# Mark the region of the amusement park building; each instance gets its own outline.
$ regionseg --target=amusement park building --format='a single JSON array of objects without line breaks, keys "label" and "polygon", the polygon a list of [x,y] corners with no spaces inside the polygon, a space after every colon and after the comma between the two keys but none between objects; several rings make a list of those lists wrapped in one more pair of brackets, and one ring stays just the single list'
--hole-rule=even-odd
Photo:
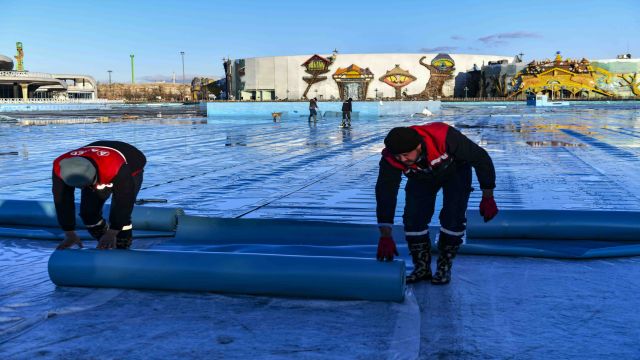
[{"label": "amusement park building", "polygon": [[469,72],[479,72],[480,68],[487,63],[501,61],[510,62],[514,61],[514,56],[488,55],[419,53],[415,54],[339,54],[335,52],[329,55],[312,55],[265,57],[228,60],[224,62],[228,90],[234,100],[263,100],[316,98],[325,100],[351,98],[355,100],[378,98],[432,98],[456,96],[472,96]]},{"label": "amusement park building", "polygon": [[526,63],[517,60],[513,63],[501,62],[492,62],[482,68],[480,79],[480,97],[493,97],[524,98],[527,93],[546,94],[554,98],[562,98],[573,99],[578,98],[595,99],[618,98],[640,98],[640,59],[632,59],[630,55],[622,55],[615,59],[595,60],[563,58],[558,52],[554,59],[536,60]]}]

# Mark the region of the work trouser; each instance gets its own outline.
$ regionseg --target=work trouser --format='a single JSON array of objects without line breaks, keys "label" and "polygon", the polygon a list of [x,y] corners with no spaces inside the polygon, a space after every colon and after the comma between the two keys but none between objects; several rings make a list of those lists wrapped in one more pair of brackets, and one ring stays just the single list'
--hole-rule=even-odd
[{"label": "work trouser", "polygon": [[[81,192],[80,215],[85,225],[93,237],[99,241],[100,233],[104,234],[104,230],[106,230],[106,222],[103,218],[102,210],[106,200],[111,196],[111,191],[95,191],[89,188],[83,188]],[[128,214],[128,225],[124,226],[122,230],[117,235],[117,239],[131,239],[132,233],[131,214]],[[143,171],[141,171],[133,177],[136,197],[140,190],[143,179]],[[105,228],[101,230],[92,231],[92,228]]]},{"label": "work trouser", "polygon": [[470,193],[472,189],[471,185],[472,173],[471,168],[467,163],[458,167],[451,174],[447,174],[441,181],[437,182],[416,178],[409,178],[405,187],[406,199],[403,218],[406,240],[410,243],[415,243],[428,241],[428,227],[434,212],[436,197],[439,190],[443,190],[443,205],[439,217],[441,226],[439,248],[446,246],[460,245],[466,229],[466,211]]}]

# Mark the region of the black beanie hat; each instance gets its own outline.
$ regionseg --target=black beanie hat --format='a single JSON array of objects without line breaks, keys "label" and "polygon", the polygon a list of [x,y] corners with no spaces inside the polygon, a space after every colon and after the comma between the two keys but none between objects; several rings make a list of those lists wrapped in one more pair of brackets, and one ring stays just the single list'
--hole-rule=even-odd
[{"label": "black beanie hat", "polygon": [[396,127],[389,132],[384,141],[386,148],[394,155],[406,153],[413,150],[421,143],[422,139],[418,132],[411,128],[407,127]]}]

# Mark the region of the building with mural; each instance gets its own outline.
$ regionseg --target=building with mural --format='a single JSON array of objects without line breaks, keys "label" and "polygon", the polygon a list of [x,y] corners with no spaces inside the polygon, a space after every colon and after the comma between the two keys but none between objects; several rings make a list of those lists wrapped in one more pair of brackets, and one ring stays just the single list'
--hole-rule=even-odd
[{"label": "building with mural", "polygon": [[335,51],[329,55],[318,54],[295,56],[266,57],[226,60],[224,64],[226,82],[230,99],[243,100],[272,100],[317,98],[324,100],[352,98],[356,100],[383,98],[429,99],[457,96],[474,96],[468,89],[478,89],[479,72],[483,64],[500,61],[513,62],[514,56],[457,54],[340,54]]},{"label": "building with mural", "polygon": [[491,62],[482,67],[480,78],[480,97],[504,97],[514,99],[524,99],[529,93],[546,94],[551,98],[562,99],[586,99],[631,98],[640,97],[640,59],[632,59],[630,55],[620,56],[616,59],[595,60],[563,58],[558,51],[554,59],[536,60],[527,63],[521,62],[518,56],[512,64],[505,61]]}]

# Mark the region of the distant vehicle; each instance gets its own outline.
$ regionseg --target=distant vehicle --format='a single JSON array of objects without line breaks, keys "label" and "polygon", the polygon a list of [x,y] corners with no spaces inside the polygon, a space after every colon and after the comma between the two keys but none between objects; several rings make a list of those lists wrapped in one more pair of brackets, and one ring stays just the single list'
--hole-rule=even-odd
[{"label": "distant vehicle", "polygon": [[527,97],[527,105],[532,106],[550,107],[553,106],[567,106],[571,104],[566,101],[548,101],[548,95],[538,94],[529,94]]}]

